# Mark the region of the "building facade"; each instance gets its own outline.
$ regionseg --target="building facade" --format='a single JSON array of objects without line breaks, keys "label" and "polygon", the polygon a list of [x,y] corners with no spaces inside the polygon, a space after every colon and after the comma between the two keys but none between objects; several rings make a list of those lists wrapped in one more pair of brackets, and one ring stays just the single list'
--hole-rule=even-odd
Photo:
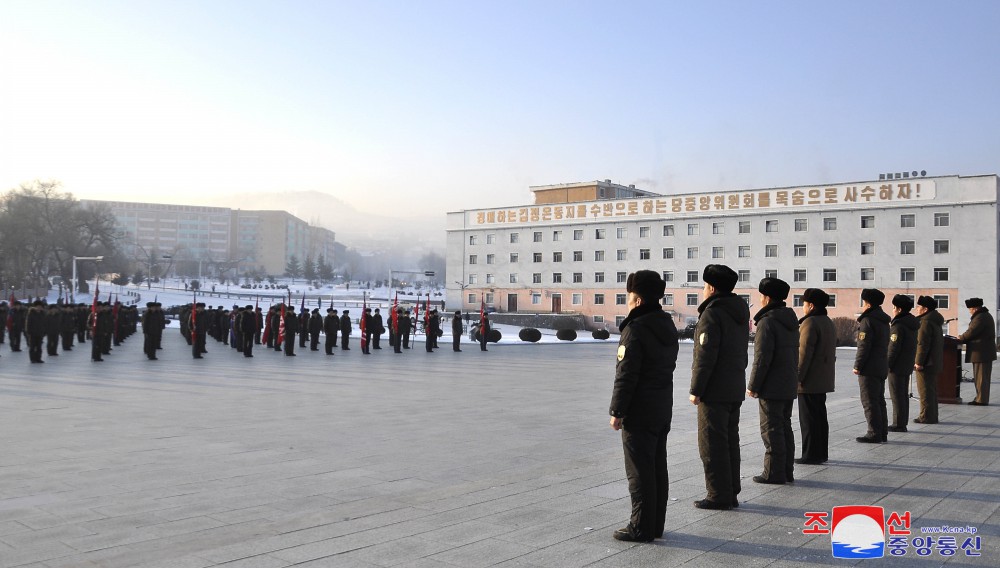
[{"label": "building facade", "polygon": [[606,181],[534,187],[535,205],[448,213],[447,224],[448,304],[476,310],[482,301],[499,311],[536,313],[573,312],[585,315],[589,327],[615,329],[627,314],[624,285],[628,273],[645,268],[661,272],[667,284],[664,308],[672,313],[679,327],[695,320],[701,299],[702,271],[706,264],[723,263],[739,272],[737,292],[751,304],[758,302],[756,286],[766,276],[777,276],[792,285],[791,302],[798,308],[804,288],[822,288],[831,294],[830,316],[856,317],[860,310],[860,291],[865,288],[880,288],[889,297],[897,293],[935,296],[952,335],[966,328],[969,318],[963,299],[982,296],[989,305],[998,306],[998,179],[997,175],[920,177],[794,187],[661,196]]},{"label": "building facade", "polygon": [[153,255],[170,255],[176,265],[182,262],[199,263],[228,270],[230,275],[237,276],[252,272],[270,275],[282,275],[293,254],[300,262],[310,258],[315,262],[321,254],[327,263],[333,264],[335,259],[335,233],[327,229],[311,226],[306,222],[284,211],[259,211],[197,206],[131,202],[80,200],[85,204],[92,203],[106,205],[115,217],[123,238],[125,252],[141,263]]}]

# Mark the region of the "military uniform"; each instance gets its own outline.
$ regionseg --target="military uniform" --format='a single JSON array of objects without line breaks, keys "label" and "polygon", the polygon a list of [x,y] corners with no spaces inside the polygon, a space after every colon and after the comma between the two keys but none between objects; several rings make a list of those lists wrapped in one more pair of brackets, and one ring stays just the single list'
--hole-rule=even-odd
[{"label": "military uniform", "polygon": [[310,314],[307,308],[300,308],[300,313],[298,317],[299,343],[299,347],[304,349],[310,334],[309,331],[309,322]]},{"label": "military uniform", "polygon": [[868,428],[867,434],[855,439],[863,443],[881,443],[887,441],[888,423],[884,393],[888,371],[889,317],[880,307],[884,300],[884,293],[875,289],[864,289],[862,293],[862,300],[868,302],[871,307],[865,310],[858,318],[859,326],[854,372],[859,376],[860,397]]},{"label": "military uniform", "polygon": [[349,345],[349,340],[352,330],[351,320],[350,319],[348,310],[344,310],[340,320],[341,342],[341,350],[350,350]]},{"label": "military uniform", "polygon": [[943,362],[943,330],[944,318],[936,309],[936,300],[927,296],[920,296],[917,303],[928,311],[918,316],[920,323],[917,339],[917,350],[915,358],[916,382],[920,402],[919,415],[913,422],[918,423],[934,424],[938,423],[938,414],[937,377],[942,368]]},{"label": "military uniform", "polygon": [[983,299],[973,298],[966,301],[967,308],[974,309],[968,329],[958,337],[959,341],[966,344],[965,361],[972,364],[977,395],[975,399],[969,402],[970,405],[989,405],[990,389],[993,361],[997,360],[996,328],[994,319],[988,310],[983,305]]},{"label": "military uniform", "polygon": [[62,313],[57,304],[49,304],[45,310],[45,323],[46,349],[48,356],[53,357],[58,356],[58,349],[62,324]]},{"label": "military uniform", "polygon": [[43,363],[42,357],[43,345],[47,328],[47,317],[43,302],[39,300],[33,303],[32,307],[27,310],[25,321],[25,332],[28,344],[29,358],[32,363]]},{"label": "military uniform", "polygon": [[295,335],[299,328],[298,326],[299,320],[293,309],[286,309],[284,320],[284,348],[286,356],[295,356],[294,350],[295,342]]},{"label": "military uniform", "polygon": [[239,331],[242,344],[241,349],[244,357],[253,357],[253,349],[255,342],[255,335],[257,327],[257,315],[253,310],[252,305],[247,305],[242,312],[242,317],[239,323]]},{"label": "military uniform", "polygon": [[375,308],[374,314],[372,316],[372,348],[377,350],[381,349],[380,344],[380,340],[381,336],[384,332],[384,323],[382,314],[380,312],[379,308]]},{"label": "military uniform", "polygon": [[828,461],[829,427],[826,403],[827,393],[835,391],[836,330],[826,310],[830,296],[820,289],[810,288],[803,292],[802,301],[812,306],[810,311],[799,320],[798,386],[797,393],[802,449],[802,457],[795,463],[820,464]]},{"label": "military uniform", "polygon": [[487,351],[487,343],[490,330],[491,330],[489,322],[488,316],[484,314],[481,320],[479,328],[480,339],[480,343],[481,351]]},{"label": "military uniform", "polygon": [[319,312],[319,308],[314,308],[308,320],[309,324],[310,348],[311,351],[318,351],[318,349],[320,335],[323,330],[323,319]]},{"label": "military uniform", "polygon": [[19,301],[15,300],[10,307],[11,327],[9,337],[11,352],[21,352],[21,339],[24,332],[24,328],[27,312],[27,308]]},{"label": "military uniform", "polygon": [[461,319],[461,311],[456,311],[452,320],[453,349],[456,353],[461,351],[460,346],[463,327]]},{"label": "military uniform", "polygon": [[909,421],[909,382],[913,372],[917,345],[917,334],[920,322],[910,312],[914,303],[908,296],[897,294],[891,303],[901,311],[890,321],[890,341],[888,349],[888,386],[893,408],[891,424],[889,430],[895,432],[907,432],[906,426]]},{"label": "military uniform", "polygon": [[333,348],[336,347],[336,340],[339,327],[339,317],[336,315],[337,311],[331,308],[327,308],[327,314],[323,320],[323,324],[325,336],[325,353],[328,355],[333,355]]},{"label": "military uniform", "polygon": [[193,358],[198,359],[203,358],[202,354],[208,352],[205,348],[207,331],[209,326],[209,317],[205,309],[205,304],[199,302],[191,313],[189,324],[192,336],[192,354]]}]

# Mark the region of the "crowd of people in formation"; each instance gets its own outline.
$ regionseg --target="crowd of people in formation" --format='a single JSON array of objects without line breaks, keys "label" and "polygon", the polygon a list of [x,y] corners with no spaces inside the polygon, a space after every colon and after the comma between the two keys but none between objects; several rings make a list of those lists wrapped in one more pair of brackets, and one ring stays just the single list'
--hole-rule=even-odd
[{"label": "crowd of people in formation", "polygon": [[[726,265],[712,264],[703,269],[703,298],[695,331],[689,401],[697,407],[698,443],[708,495],[694,502],[696,508],[724,510],[739,508],[740,472],[739,414],[746,396],[757,399],[764,453],[761,473],[752,477],[757,484],[792,484],[796,464],[819,465],[829,460],[829,427],[825,397],[835,389],[836,331],[827,311],[830,295],[814,287],[803,291],[801,318],[786,303],[791,287],[779,278],[765,278],[759,282],[759,310],[751,317],[749,305],[733,292],[739,275]],[[657,272],[643,270],[629,275],[626,282],[628,315],[622,324],[610,410],[610,427],[621,431],[625,466],[632,506],[630,523],[612,534],[617,540],[647,542],[663,536],[668,490],[666,443],[672,416],[673,375],[678,351],[678,335],[672,319],[659,305],[666,285]],[[906,433],[909,416],[908,384],[914,373],[920,402],[914,424],[938,423],[937,376],[943,365],[943,320],[933,297],[897,295],[891,299],[892,317],[882,309],[886,294],[874,288],[862,291],[863,310],[858,318],[857,345],[852,371],[857,377],[867,431],[856,439],[859,444],[888,443],[888,432]],[[971,316],[970,327],[956,339],[966,345],[966,362],[972,363],[977,395],[968,405],[988,405],[992,365],[997,358],[995,321],[979,297],[964,302]],[[797,400],[802,455],[797,459],[791,409]],[[752,364],[748,352],[750,322],[755,326]],[[885,391],[888,381],[893,423],[888,420]]]},{"label": "crowd of people in formation", "polygon": [[[411,336],[416,336],[417,322],[409,309],[397,308],[384,317],[380,308],[364,307],[359,318],[353,319],[349,309],[340,310],[330,307],[323,316],[318,308],[309,309],[303,306],[297,314],[293,306],[282,304],[272,306],[264,313],[260,307],[234,305],[231,310],[220,306],[213,309],[200,302],[182,307],[180,315],[180,332],[192,349],[192,357],[199,360],[207,352],[206,341],[208,337],[239,352],[245,357],[252,357],[255,345],[296,357],[296,342],[300,350],[320,351],[321,339],[325,355],[334,355],[338,346],[341,351],[351,350],[351,338],[355,333],[355,321],[358,325],[359,343],[363,355],[382,348],[382,336],[387,334],[388,346],[398,353],[411,348]],[[443,334],[440,315],[437,309],[432,309],[426,314],[424,332],[425,338],[424,347],[429,354],[439,347],[438,340]],[[455,311],[452,318],[453,350],[459,353],[462,328],[461,311]],[[489,331],[488,317],[484,314],[479,322],[481,350],[486,351],[486,342]],[[156,345],[163,325],[151,324],[149,332],[144,320],[143,333],[157,333]],[[150,354],[150,359],[156,359],[154,350]]]},{"label": "crowd of people in formation", "polygon": [[93,361],[102,361],[104,355],[110,355],[113,346],[119,346],[128,337],[136,332],[139,315],[137,307],[119,302],[97,302],[93,304],[56,302],[52,304],[40,299],[26,304],[15,299],[10,303],[0,301],[0,344],[8,342],[12,352],[22,352],[22,345],[26,346],[31,363],[45,363],[43,356],[58,357],[60,351],[71,351],[75,344],[83,344],[90,339]]}]

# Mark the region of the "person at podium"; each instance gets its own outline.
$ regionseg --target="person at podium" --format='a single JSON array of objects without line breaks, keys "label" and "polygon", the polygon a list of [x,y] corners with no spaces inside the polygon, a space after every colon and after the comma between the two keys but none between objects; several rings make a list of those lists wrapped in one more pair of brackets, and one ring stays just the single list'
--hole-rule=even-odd
[{"label": "person at podium", "polygon": [[969,298],[965,303],[971,315],[971,319],[968,329],[958,337],[958,341],[967,345],[965,361],[972,364],[976,390],[976,398],[967,404],[975,406],[985,406],[989,404],[990,385],[993,361],[997,360],[996,335],[995,321],[981,298]]}]

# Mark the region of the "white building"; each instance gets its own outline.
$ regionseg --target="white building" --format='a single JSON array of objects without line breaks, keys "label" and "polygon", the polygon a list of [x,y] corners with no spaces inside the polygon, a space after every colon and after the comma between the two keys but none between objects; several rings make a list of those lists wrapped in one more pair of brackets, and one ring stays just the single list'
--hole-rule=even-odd
[{"label": "white building", "polygon": [[804,288],[821,288],[831,294],[830,317],[857,317],[862,288],[880,288],[890,299],[895,293],[936,296],[945,319],[958,318],[947,326],[952,335],[965,329],[970,319],[963,300],[981,296],[992,310],[998,305],[998,175],[901,178],[898,174],[887,180],[663,196],[606,181],[532,187],[536,204],[449,213],[447,220],[447,304],[477,311],[482,300],[500,312],[581,312],[591,327],[615,327],[627,314],[624,285],[627,273],[645,268],[661,272],[667,282],[665,309],[672,311],[679,326],[695,319],[701,299],[701,271],[709,263],[725,263],[741,275],[735,292],[757,303],[757,283],[766,276],[776,276],[790,283],[795,307]]}]

